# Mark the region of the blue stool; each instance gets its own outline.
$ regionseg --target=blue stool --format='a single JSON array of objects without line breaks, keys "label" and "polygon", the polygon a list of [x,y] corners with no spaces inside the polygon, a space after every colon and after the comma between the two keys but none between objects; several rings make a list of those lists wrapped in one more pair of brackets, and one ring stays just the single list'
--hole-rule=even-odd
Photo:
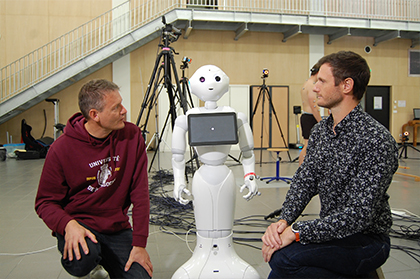
[{"label": "blue stool", "polygon": [[274,177],[266,177],[260,178],[261,181],[269,179],[266,182],[267,184],[275,180],[276,181],[282,180],[283,181],[289,184],[291,183],[292,179],[287,177],[281,177],[280,174],[280,165],[281,157],[280,159],[279,153],[285,151],[289,151],[289,149],[287,148],[270,148],[266,150],[276,152],[277,156],[276,161],[276,176]]}]

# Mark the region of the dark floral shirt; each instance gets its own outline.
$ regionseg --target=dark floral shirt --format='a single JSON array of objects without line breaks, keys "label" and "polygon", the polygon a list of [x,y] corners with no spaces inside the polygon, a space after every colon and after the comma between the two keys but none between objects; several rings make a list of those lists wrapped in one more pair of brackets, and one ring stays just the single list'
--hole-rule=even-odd
[{"label": "dark floral shirt", "polygon": [[343,238],[356,233],[372,233],[376,234],[387,233],[392,224],[392,218],[388,201],[389,196],[386,192],[390,185],[394,174],[398,167],[398,147],[395,140],[387,129],[368,114],[364,112],[359,104],[333,129],[334,122],[332,115],[315,125],[311,132],[307,149],[307,153],[303,163],[297,170],[285,199],[279,219],[284,219],[290,224],[296,220],[314,196],[319,195],[321,207],[319,217],[313,220],[297,222],[300,233],[300,240],[302,244],[324,242],[329,240]]}]

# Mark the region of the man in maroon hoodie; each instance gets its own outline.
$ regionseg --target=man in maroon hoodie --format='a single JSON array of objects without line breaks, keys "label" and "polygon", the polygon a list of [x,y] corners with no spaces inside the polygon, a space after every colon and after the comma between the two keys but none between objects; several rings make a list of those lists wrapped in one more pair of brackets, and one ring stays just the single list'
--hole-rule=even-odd
[{"label": "man in maroon hoodie", "polygon": [[[148,186],[146,147],[139,128],[135,125],[125,121],[127,110],[123,107],[118,85],[105,80],[92,80],[85,84],[79,92],[79,107],[82,113],[77,113],[69,119],[63,134],[51,145],[46,158],[40,181],[35,203],[36,211],[57,238],[58,248],[62,254],[62,266],[73,276],[85,276],[103,266],[111,278],[151,278],[153,267],[145,247],[147,242],[150,210]],[[132,203],[132,227],[127,213]]]}]

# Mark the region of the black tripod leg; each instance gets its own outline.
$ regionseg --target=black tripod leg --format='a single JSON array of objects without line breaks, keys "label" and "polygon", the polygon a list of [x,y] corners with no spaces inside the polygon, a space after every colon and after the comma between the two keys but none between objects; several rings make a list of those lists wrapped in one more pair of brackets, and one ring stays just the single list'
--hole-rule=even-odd
[{"label": "black tripod leg", "polygon": [[[194,105],[191,93],[189,89],[188,83],[188,79],[185,77],[184,76],[182,80],[183,84],[183,92],[184,96],[188,96],[188,98],[190,102],[190,107],[193,108],[194,108]],[[186,93],[187,91],[187,95]]]},{"label": "black tripod leg", "polygon": [[168,113],[166,117],[164,125],[161,130],[161,134],[159,136],[158,143],[156,148],[154,154],[150,163],[149,170],[148,169],[149,173],[151,169],[156,156],[159,151],[160,146],[164,132],[166,128],[169,118],[170,113]]},{"label": "black tripod leg", "polygon": [[171,60],[169,58],[169,53],[170,52],[166,53],[164,57],[165,65],[164,64],[165,71],[164,75],[165,79],[164,83],[166,88],[169,100],[170,108],[169,114],[171,115],[171,119],[172,129],[173,130],[175,124],[176,116],[177,118],[176,111],[176,107],[174,97],[175,97],[171,80],[171,68],[169,64]]},{"label": "black tripod leg", "polygon": [[257,108],[261,98],[262,93],[261,89],[260,89],[257,99],[256,103],[252,112],[251,119],[251,125],[252,123],[252,119],[253,121],[254,116],[256,113]]},{"label": "black tripod leg", "polygon": [[[251,121],[251,127],[254,128],[253,125],[253,120],[257,110],[259,104],[261,100],[261,98],[263,98],[262,113],[261,111],[262,116],[261,135],[262,138],[263,134],[263,124],[264,106],[264,102],[263,87],[261,87],[259,91],[258,97],[252,112]],[[260,153],[260,167],[262,163],[262,154],[263,144],[261,140]]]},{"label": "black tripod leg", "polygon": [[151,97],[150,98],[150,104],[149,104],[147,113],[145,119],[144,129],[146,130],[147,124],[149,120],[151,112],[153,109],[153,107],[156,107],[158,98],[161,92],[161,88],[157,94],[156,93],[159,88],[158,84],[160,84],[163,78],[164,77],[160,78],[159,79],[162,68],[163,67],[160,67],[157,74],[157,78],[155,78],[155,82],[153,86],[151,87],[153,88]]},{"label": "black tripod leg", "polygon": [[[286,148],[288,148],[288,146],[286,142],[281,128],[280,123],[278,119],[276,111],[273,104],[272,100],[270,96],[267,91],[267,94],[269,101],[270,106],[275,116],[276,121],[281,135],[281,137]],[[292,161],[289,151],[288,149],[287,153],[288,153],[289,160]]]},{"label": "black tripod leg", "polygon": [[260,141],[260,145],[261,149],[260,154],[260,168],[262,164],[262,159],[263,143],[263,139],[264,121],[264,114],[265,110],[264,106],[265,102],[265,95],[266,94],[262,93],[262,103],[261,120],[261,126]]},{"label": "black tripod leg", "polygon": [[408,146],[409,147],[413,149],[418,152],[420,152],[420,150],[410,144],[406,144],[404,142],[400,148],[402,148],[401,152],[400,153],[399,158],[401,158],[403,151],[404,153],[404,158],[406,159],[408,158],[407,153]]},{"label": "black tripod leg", "polygon": [[149,101],[149,95],[153,84],[154,78],[155,80],[157,70],[160,65],[160,60],[162,56],[162,52],[161,52],[156,59],[155,65],[147,88],[143,102],[141,106],[141,109],[136,122],[136,125],[139,126],[143,113],[144,109],[146,108]]},{"label": "black tripod leg", "polygon": [[410,147],[418,152],[420,152],[420,150],[415,147],[411,145],[409,145]]},{"label": "black tripod leg", "polygon": [[173,55],[170,55],[170,60],[172,63],[172,68],[174,75],[177,87],[178,96],[180,100],[181,107],[183,110],[183,111],[185,115],[188,109],[186,98],[183,91],[182,93],[181,91],[181,87],[176,69],[174,60]]}]

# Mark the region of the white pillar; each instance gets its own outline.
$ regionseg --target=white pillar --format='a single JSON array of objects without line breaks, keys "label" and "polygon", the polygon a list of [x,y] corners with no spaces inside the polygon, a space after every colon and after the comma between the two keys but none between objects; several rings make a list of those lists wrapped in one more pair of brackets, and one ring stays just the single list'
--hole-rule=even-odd
[{"label": "white pillar", "polygon": [[[120,88],[120,93],[123,99],[123,104],[127,111],[127,121],[132,122],[131,115],[131,81],[130,58],[130,54],[127,54],[119,59],[112,63],[112,81],[117,84]],[[127,16],[129,11],[129,5],[127,0],[112,0],[112,8],[119,6],[120,7],[113,12],[113,20],[115,21],[113,24],[113,36],[116,37],[122,33],[126,32],[130,25],[129,22],[129,17]],[[125,3],[127,5],[118,6]]]},{"label": "white pillar", "polygon": [[127,111],[127,121],[132,122],[131,117],[131,95],[130,60],[130,54],[128,54],[117,60],[112,63],[112,73],[113,77],[112,78],[113,82],[117,84],[120,88],[120,93],[123,99],[123,104]]}]

